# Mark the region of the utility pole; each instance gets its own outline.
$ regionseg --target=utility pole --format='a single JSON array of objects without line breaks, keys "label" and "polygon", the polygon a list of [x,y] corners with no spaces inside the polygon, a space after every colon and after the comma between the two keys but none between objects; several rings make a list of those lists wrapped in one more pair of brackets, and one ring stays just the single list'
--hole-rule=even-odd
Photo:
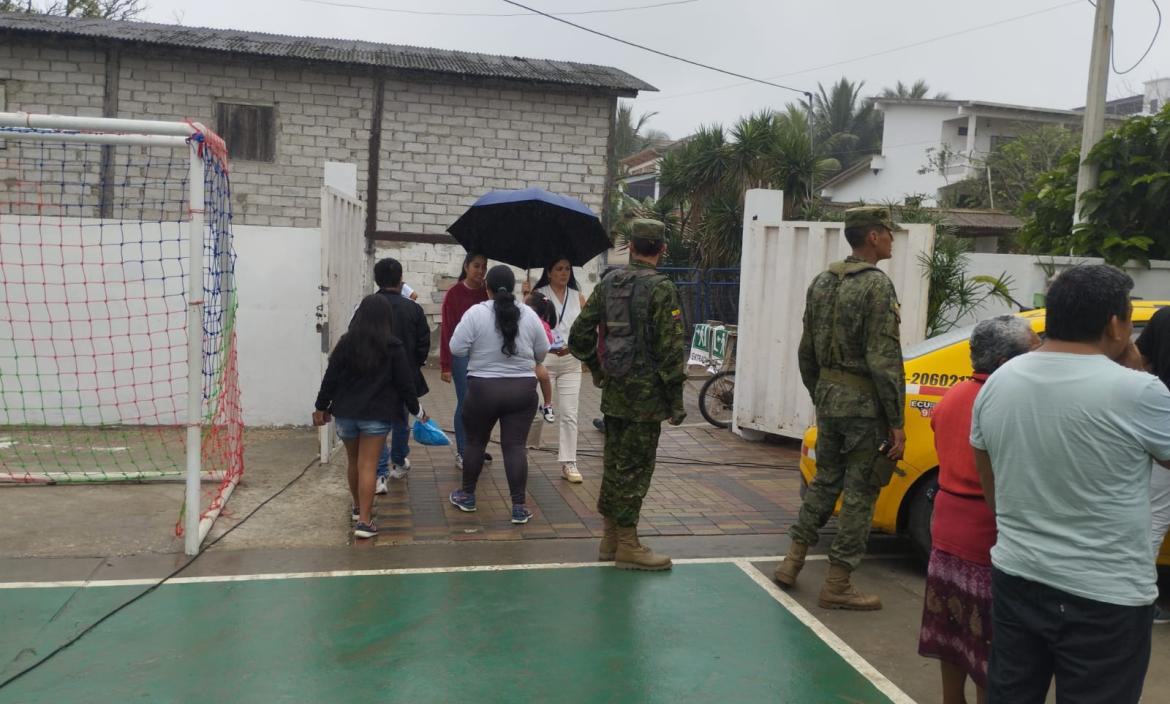
[{"label": "utility pole", "polygon": [[1081,211],[1085,192],[1097,186],[1098,168],[1085,162],[1089,152],[1104,135],[1105,106],[1112,35],[1112,24],[1114,0],[1097,0],[1088,78],[1086,105],[1084,114],[1080,155],[1081,160],[1078,173],[1074,214],[1074,226],[1082,222]]}]

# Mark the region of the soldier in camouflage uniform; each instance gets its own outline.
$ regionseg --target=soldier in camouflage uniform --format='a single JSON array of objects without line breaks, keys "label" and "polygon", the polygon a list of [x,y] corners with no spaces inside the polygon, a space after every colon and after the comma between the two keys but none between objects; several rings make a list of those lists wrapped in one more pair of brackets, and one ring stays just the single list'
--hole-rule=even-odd
[{"label": "soldier in camouflage uniform", "polygon": [[590,368],[595,384],[603,388],[601,408],[605,425],[604,472],[597,508],[604,520],[604,535],[599,550],[599,561],[613,560],[620,569],[668,570],[672,565],[669,557],[656,554],[638,541],[637,527],[641,506],[651,482],[662,421],[667,420],[674,426],[682,423],[686,415],[682,405],[686,354],[680,300],[674,283],[654,270],[665,251],[662,222],[638,218],[630,223],[631,265],[607,273],[595,289],[570,331],[570,352]]},{"label": "soldier in camouflage uniform", "polygon": [[855,591],[850,582],[851,571],[857,567],[865,551],[877,495],[888,482],[904,447],[905,380],[899,334],[899,307],[892,281],[874,265],[891,256],[894,225],[887,207],[863,207],[845,211],[845,235],[854,253],[817,276],[808,289],[799,357],[801,377],[815,403],[818,431],[816,451],[817,473],[804,498],[797,523],[790,530],[792,545],[774,577],[781,584],[793,586],[808,550],[831,515],[838,498],[843,494],[838,533],[829,550],[829,572],[817,602],[823,607],[862,610],[881,609],[880,598]]}]

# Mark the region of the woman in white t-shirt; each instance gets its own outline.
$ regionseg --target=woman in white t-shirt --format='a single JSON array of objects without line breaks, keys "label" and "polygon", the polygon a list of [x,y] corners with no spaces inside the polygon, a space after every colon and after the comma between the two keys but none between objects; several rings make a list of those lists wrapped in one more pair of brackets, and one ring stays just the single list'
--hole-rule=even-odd
[{"label": "woman in white t-shirt", "polygon": [[468,389],[463,405],[463,422],[465,433],[462,488],[451,492],[448,500],[462,511],[476,511],[476,485],[483,466],[485,450],[496,423],[500,424],[500,441],[512,503],[512,524],[524,524],[533,516],[525,501],[528,468],[525,438],[536,412],[537,402],[535,365],[543,361],[549,349],[549,341],[541,321],[531,308],[518,304],[514,295],[515,277],[509,266],[497,265],[487,272],[486,287],[489,300],[472,306],[463,315],[449,340],[452,357],[468,359]]},{"label": "woman in white t-shirt", "polygon": [[[572,483],[581,483],[582,477],[577,466],[578,416],[579,397],[582,378],[581,363],[568,353],[569,332],[585,303],[585,298],[580,291],[569,260],[561,258],[546,267],[536,285],[535,291],[545,296],[555,307],[555,323],[552,328],[567,342],[564,346],[552,351],[545,363],[553,386],[556,400],[559,441],[558,454],[563,478]],[[540,447],[542,424],[538,422],[529,432],[528,447]]]}]

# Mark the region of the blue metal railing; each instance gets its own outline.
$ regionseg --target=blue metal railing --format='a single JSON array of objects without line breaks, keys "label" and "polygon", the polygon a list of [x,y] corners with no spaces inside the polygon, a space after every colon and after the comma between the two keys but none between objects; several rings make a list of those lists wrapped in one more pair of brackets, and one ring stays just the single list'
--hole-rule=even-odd
[{"label": "blue metal railing", "polygon": [[660,267],[659,271],[671,278],[677,286],[682,304],[684,321],[688,336],[692,333],[694,325],[710,320],[716,320],[729,324],[738,324],[740,268],[720,268],[704,269],[681,267]]}]

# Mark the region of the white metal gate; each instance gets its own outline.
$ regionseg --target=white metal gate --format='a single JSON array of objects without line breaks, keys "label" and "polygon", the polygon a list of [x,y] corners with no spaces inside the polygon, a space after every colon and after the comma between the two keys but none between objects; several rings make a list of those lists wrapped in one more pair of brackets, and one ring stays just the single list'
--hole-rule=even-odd
[{"label": "white metal gate", "polygon": [[[815,420],[812,401],[801,381],[797,353],[801,333],[807,286],[815,276],[851,253],[843,234],[843,222],[781,222],[778,192],[750,191],[745,210],[745,225],[743,238],[734,414],[734,427],[799,438]],[[933,250],[934,229],[931,225],[911,224],[894,235],[894,258],[878,264],[892,279],[900,299],[902,320],[901,337],[903,347],[924,340],[929,286],[919,262],[919,255]]]},{"label": "white metal gate", "polygon": [[[321,374],[325,370],[329,353],[346,330],[354,309],[371,289],[373,256],[367,245],[364,233],[366,213],[364,204],[356,198],[326,185],[321,191],[321,302],[317,313],[318,329],[321,334]],[[321,462],[327,462],[333,450],[334,427],[330,424],[319,429]]]}]

